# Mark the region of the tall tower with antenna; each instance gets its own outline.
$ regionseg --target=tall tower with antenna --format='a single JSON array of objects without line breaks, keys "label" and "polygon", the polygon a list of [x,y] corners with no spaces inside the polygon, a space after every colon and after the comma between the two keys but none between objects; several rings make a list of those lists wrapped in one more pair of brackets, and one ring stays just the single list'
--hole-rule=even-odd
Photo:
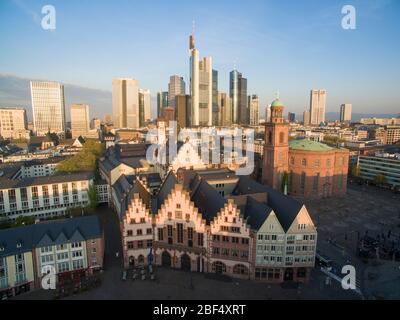
[{"label": "tall tower with antenna", "polygon": [[190,85],[191,107],[191,115],[190,124],[193,126],[199,126],[199,51],[195,47],[195,38],[194,34],[195,30],[195,23],[193,20],[192,33],[189,38],[190,67]]}]

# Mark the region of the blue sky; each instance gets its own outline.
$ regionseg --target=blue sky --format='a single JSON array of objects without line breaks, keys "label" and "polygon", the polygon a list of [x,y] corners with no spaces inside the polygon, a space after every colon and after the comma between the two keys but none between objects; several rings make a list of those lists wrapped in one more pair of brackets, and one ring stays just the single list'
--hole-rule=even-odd
[{"label": "blue sky", "polygon": [[[248,78],[248,94],[260,94],[262,108],[273,99],[277,89],[288,110],[300,113],[309,106],[309,89],[322,87],[328,91],[327,111],[338,111],[340,104],[346,102],[353,103],[353,112],[400,113],[400,15],[400,0],[323,1],[315,0],[246,1],[242,0],[199,1],[177,0],[116,1],[92,0],[44,0],[0,0],[0,72],[30,78],[47,79],[110,91],[113,77],[132,77],[138,80],[141,87],[150,89],[153,95],[160,89],[166,90],[170,74],[180,74],[187,80],[189,71],[188,54],[188,37],[192,28],[192,20],[196,21],[196,44],[201,56],[213,56],[214,68],[219,71],[219,89],[227,92],[229,72],[236,61],[237,68]],[[44,31],[40,25],[42,5],[51,4],[55,6],[57,22],[56,31]],[[345,30],[341,28],[341,7],[346,4],[351,4],[357,9],[357,30]]]}]

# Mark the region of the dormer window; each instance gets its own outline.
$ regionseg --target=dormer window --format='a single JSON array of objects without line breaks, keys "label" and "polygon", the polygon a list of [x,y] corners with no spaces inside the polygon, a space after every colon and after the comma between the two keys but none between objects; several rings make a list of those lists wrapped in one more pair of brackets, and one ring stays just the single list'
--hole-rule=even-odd
[{"label": "dormer window", "polygon": [[17,248],[21,248],[22,247],[22,243],[20,242],[17,243]]}]

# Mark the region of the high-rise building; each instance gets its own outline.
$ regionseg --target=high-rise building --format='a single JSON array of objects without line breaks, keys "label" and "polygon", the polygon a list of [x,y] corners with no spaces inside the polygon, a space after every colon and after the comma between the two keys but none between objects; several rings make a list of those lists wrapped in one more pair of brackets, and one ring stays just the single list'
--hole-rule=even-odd
[{"label": "high-rise building", "polygon": [[270,121],[271,113],[271,104],[269,104],[265,109],[265,122],[269,122]]},{"label": "high-rise building", "polygon": [[131,128],[135,129],[139,128],[139,90],[138,81],[133,79],[125,78],[121,78],[117,79],[113,79],[113,90],[112,94],[113,98],[113,120],[114,128],[118,129],[121,128]]},{"label": "high-rise building", "polygon": [[342,104],[340,107],[340,122],[342,122],[351,121],[352,115],[352,104]]},{"label": "high-rise building", "polygon": [[247,79],[242,77],[242,73],[238,72],[236,69],[230,72],[230,97],[232,101],[232,123],[237,124],[248,124],[249,114],[248,115],[247,96]]},{"label": "high-rise building", "polygon": [[64,136],[66,127],[65,116],[64,86],[58,82],[40,81],[30,81],[34,128],[36,136],[44,136],[49,132]]},{"label": "high-rise building", "polygon": [[327,93],[326,90],[318,90],[312,89],[310,95],[310,124],[314,125],[318,125],[322,122],[325,122],[326,96]]},{"label": "high-rise building", "polygon": [[190,96],[188,95],[178,95],[176,96],[175,97],[175,115],[177,122],[178,128],[183,128],[188,127],[189,123],[190,103]]},{"label": "high-rise building", "polygon": [[185,83],[183,79],[183,77],[177,75],[173,75],[171,76],[170,77],[170,81],[168,87],[168,106],[172,108],[176,108],[175,100],[175,96],[178,95],[185,95]]},{"label": "high-rise building", "polygon": [[220,114],[219,116],[218,99],[218,71],[213,69],[212,72],[212,125],[214,126],[219,124],[219,120]]},{"label": "high-rise building", "polygon": [[151,102],[150,91],[148,90],[143,89],[139,89],[139,126],[142,127],[146,124],[145,123],[151,119],[151,113],[150,115],[151,109]]},{"label": "high-rise building", "polygon": [[212,57],[206,57],[199,61],[199,51],[195,48],[194,33],[192,33],[189,39],[190,65],[190,80],[191,110],[192,115],[191,117],[192,121],[191,125],[197,126],[201,125],[212,126]]},{"label": "high-rise building", "polygon": [[291,123],[295,122],[295,113],[289,112],[288,113],[288,121]]},{"label": "high-rise building", "polygon": [[19,139],[23,138],[25,139],[29,138],[29,132],[27,129],[27,121],[26,110],[23,108],[0,108],[0,136],[6,139]]},{"label": "high-rise building", "polygon": [[230,126],[232,123],[232,105],[231,100],[228,94],[224,92],[218,92],[218,97],[219,121],[219,125],[222,126]]},{"label": "high-rise building", "polygon": [[310,115],[309,111],[305,110],[303,113],[303,125],[305,126],[309,126],[310,122]]},{"label": "high-rise building", "polygon": [[101,128],[101,120],[97,118],[93,118],[90,122],[90,129],[93,130],[100,130]]},{"label": "high-rise building", "polygon": [[252,96],[248,96],[249,116],[249,124],[253,126],[254,126],[258,125],[259,121],[259,99],[258,95],[250,95]]},{"label": "high-rise building", "polygon": [[85,104],[73,104],[71,107],[71,128],[72,138],[77,138],[80,136],[85,137],[88,133],[90,129],[89,124],[90,126],[89,107],[89,106]]},{"label": "high-rise building", "polygon": [[168,107],[168,92],[164,91],[159,91],[157,94],[157,117],[162,117],[163,115],[163,109],[167,107]]}]

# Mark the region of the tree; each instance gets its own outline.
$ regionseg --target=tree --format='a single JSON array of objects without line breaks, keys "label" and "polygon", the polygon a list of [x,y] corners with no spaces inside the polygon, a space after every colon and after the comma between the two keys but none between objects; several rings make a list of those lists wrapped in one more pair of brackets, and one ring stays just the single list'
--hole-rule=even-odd
[{"label": "tree", "polygon": [[374,177],[374,182],[375,184],[380,186],[386,183],[387,181],[386,177],[384,175],[380,174],[379,174]]},{"label": "tree", "polygon": [[288,173],[286,172],[284,172],[282,179],[281,187],[281,191],[285,194],[287,194],[287,190],[289,179]]},{"label": "tree", "polygon": [[26,225],[30,225],[35,223],[35,217],[31,216],[20,216],[16,218],[14,225],[16,227]]},{"label": "tree", "polygon": [[96,188],[94,184],[90,184],[88,190],[89,205],[88,206],[93,209],[97,208],[99,204],[99,196]]},{"label": "tree", "polygon": [[97,167],[97,163],[98,159],[102,156],[103,152],[103,145],[99,141],[93,140],[87,140],[83,146],[82,150],[79,153],[72,157],[59,163],[56,169],[61,172],[68,172],[91,171],[96,171]]},{"label": "tree", "polygon": [[358,165],[354,165],[352,168],[351,172],[354,177],[360,177],[361,169],[360,171],[360,166]]}]

